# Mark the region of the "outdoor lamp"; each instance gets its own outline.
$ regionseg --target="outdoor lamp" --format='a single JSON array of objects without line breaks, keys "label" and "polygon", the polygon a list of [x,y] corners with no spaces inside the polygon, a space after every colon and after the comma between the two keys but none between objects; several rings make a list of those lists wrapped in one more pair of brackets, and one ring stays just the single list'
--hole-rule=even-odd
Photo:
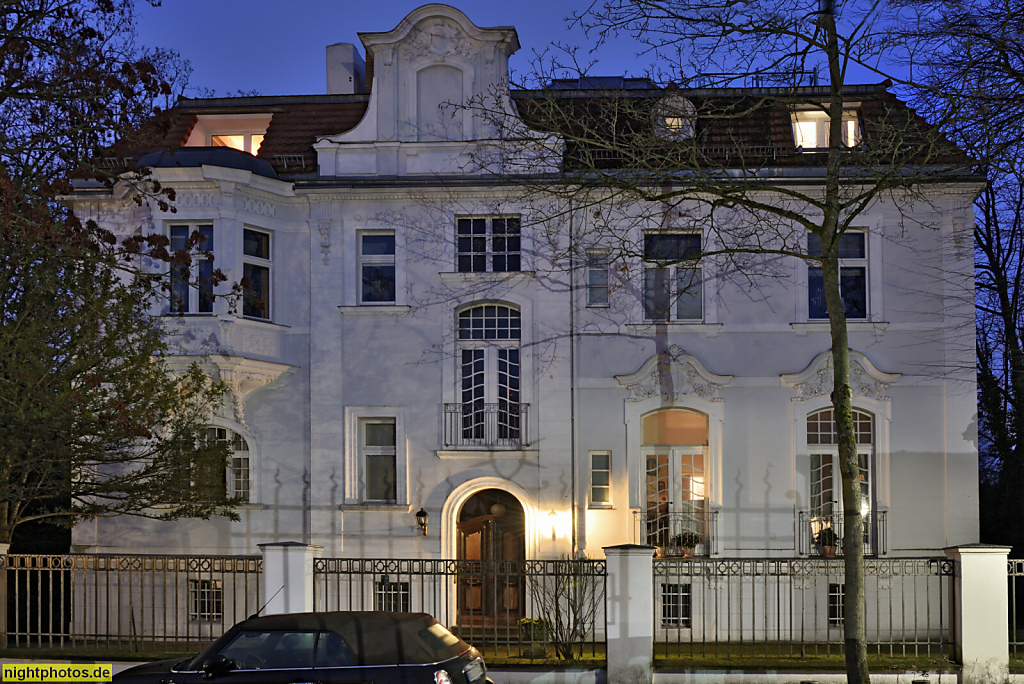
[{"label": "outdoor lamp", "polygon": [[416,521],[421,529],[424,536],[427,536],[427,527],[429,518],[429,514],[422,508],[415,514]]}]

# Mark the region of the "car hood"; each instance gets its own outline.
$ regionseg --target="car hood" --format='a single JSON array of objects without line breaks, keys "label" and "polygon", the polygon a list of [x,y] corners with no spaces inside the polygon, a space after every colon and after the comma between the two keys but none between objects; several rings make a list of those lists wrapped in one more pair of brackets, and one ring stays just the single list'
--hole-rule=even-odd
[{"label": "car hood", "polygon": [[192,656],[186,658],[178,657],[146,663],[124,670],[113,677],[113,681],[117,682],[127,678],[139,675],[144,675],[164,673],[169,673],[174,665],[191,660]]}]

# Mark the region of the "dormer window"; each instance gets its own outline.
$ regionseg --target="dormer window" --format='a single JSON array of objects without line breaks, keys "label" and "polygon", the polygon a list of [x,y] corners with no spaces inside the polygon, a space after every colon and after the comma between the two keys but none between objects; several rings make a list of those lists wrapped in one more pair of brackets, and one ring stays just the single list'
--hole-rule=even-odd
[{"label": "dormer window", "polygon": [[661,101],[654,109],[654,116],[655,132],[658,137],[677,141],[691,139],[694,134],[694,123],[696,119],[696,111],[693,105],[688,99],[677,96],[670,96]]},{"label": "dormer window", "polygon": [[[795,145],[799,151],[807,152],[820,151],[828,148],[830,127],[830,120],[827,112],[821,110],[795,111],[792,116],[793,132]],[[853,109],[845,109],[842,116],[842,143],[844,147],[853,148],[861,143],[861,130],[857,110]]]},{"label": "dormer window", "polygon": [[255,155],[259,151],[272,118],[272,114],[220,115],[205,115],[200,115],[185,145],[186,146],[228,147]]}]

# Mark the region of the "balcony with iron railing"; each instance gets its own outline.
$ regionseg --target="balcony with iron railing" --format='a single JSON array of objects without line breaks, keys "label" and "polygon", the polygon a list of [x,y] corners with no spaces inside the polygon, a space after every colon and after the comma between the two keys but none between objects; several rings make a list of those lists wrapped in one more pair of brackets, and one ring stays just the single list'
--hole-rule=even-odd
[{"label": "balcony with iron railing", "polygon": [[[802,510],[798,512],[798,550],[801,555],[818,556],[828,556],[831,552],[826,548],[833,545],[821,542],[834,540],[834,555],[843,556],[844,523],[842,514],[819,515],[812,511]],[[864,546],[866,555],[879,556],[887,554],[887,511],[882,510],[864,515]]]},{"label": "balcony with iron railing", "polygon": [[466,403],[444,403],[444,419],[443,442],[446,449],[492,449],[507,450],[522,449],[529,446],[529,404],[505,402],[493,403],[470,402]]},{"label": "balcony with iron railing", "polygon": [[718,553],[718,511],[708,511],[696,510],[692,512],[669,512],[652,515],[639,511],[635,511],[634,542],[656,547],[661,557],[711,556]]}]

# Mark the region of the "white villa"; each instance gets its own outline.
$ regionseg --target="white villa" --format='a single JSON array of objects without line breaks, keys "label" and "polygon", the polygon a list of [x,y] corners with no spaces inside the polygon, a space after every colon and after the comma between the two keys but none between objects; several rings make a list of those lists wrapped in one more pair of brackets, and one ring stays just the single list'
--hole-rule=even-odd
[{"label": "white villa", "polygon": [[[359,34],[362,44],[327,47],[327,94],[182,100],[141,165],[176,196],[174,212],[135,203],[127,186],[112,191],[83,185],[70,200],[78,214],[122,235],[156,231],[180,246],[196,230],[231,283],[245,279],[249,293],[235,309],[210,286],[176,283],[162,315],[176,364],[197,363],[230,385],[230,401],[209,425],[233,450],[224,488],[243,499],[239,521],[100,519],[75,527],[74,549],[86,553],[254,554],[262,543],[292,541],[321,546],[324,558],[545,559],[576,553],[600,560],[605,546],[639,544],[714,558],[809,558],[822,554],[821,531],[841,527],[841,497],[831,405],[831,345],[819,271],[796,258],[783,259],[753,285],[713,260],[695,269],[661,263],[703,250],[711,239],[678,211],[605,212],[590,206],[552,220],[534,194],[483,171],[473,156],[500,133],[476,108],[447,105],[505,92],[509,57],[521,47],[514,27],[479,28],[457,8],[432,3],[415,10],[391,31]],[[882,558],[940,556],[944,547],[978,542],[978,455],[973,321],[972,180],[929,184],[910,208],[880,195],[843,240],[843,267],[869,554]],[[758,129],[772,144],[778,171],[802,185],[819,181],[821,169],[806,161],[822,122],[783,107]],[[851,141],[881,101],[896,101],[882,86],[851,89]],[[609,219],[640,248],[631,258],[589,226]],[[617,79],[638,98],[700,97],[700,93],[668,93],[638,79]],[[600,98],[611,81],[560,85],[559,96]],[[493,101],[513,109],[537,92],[514,91]],[[541,161],[524,173],[558,170]],[[718,97],[764,94],[739,88]]]}]

